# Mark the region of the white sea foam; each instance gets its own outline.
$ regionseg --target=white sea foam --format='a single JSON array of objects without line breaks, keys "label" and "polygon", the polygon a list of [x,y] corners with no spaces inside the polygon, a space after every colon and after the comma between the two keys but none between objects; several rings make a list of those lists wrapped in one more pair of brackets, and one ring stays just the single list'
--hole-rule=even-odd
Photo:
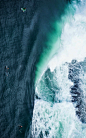
[{"label": "white sea foam", "polygon": [[[70,86],[74,85],[73,84],[72,82],[68,80],[68,63],[75,59],[78,61],[83,61],[86,56],[86,10],[86,5],[83,0],[81,7],[77,8],[76,12],[74,16],[70,21],[66,23],[62,32],[60,48],[57,55],[55,55],[49,63],[48,66],[51,70],[51,72],[53,72],[55,68],[57,73],[56,75],[57,79],[57,82],[60,88],[61,88],[58,94],[56,94],[56,97],[62,102],[54,103],[52,106],[51,103],[42,100],[35,100],[35,104],[34,108],[32,124],[32,134],[35,135],[35,138],[39,138],[39,135],[42,130],[43,136],[43,138],[86,138],[86,125],[81,123],[75,113],[75,109],[73,105],[70,101],[71,100],[70,91]],[[81,77],[85,83],[85,76],[83,76],[83,72],[82,71]],[[84,82],[82,87],[83,87],[84,92],[86,90],[86,86]],[[49,132],[49,133],[46,137],[45,132],[45,131]],[[39,92],[37,93],[40,93],[40,89]]]},{"label": "white sea foam", "polygon": [[75,59],[79,61],[83,61],[86,56],[86,4],[82,5],[81,7],[77,8],[75,15],[74,14],[73,18],[70,18],[70,21],[66,23],[65,24],[65,25],[62,32],[61,39],[60,48],[57,55],[55,55],[55,57],[49,62],[49,66],[51,69],[52,72],[54,70],[56,66],[60,66],[60,65],[65,63],[66,62],[71,62],[73,58],[74,59]]}]

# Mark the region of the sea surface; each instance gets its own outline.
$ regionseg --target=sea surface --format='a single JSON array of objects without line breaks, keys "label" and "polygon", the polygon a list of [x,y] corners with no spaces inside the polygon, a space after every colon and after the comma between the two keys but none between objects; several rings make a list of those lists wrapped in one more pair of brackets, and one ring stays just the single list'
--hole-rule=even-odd
[{"label": "sea surface", "polygon": [[[0,138],[86,138],[86,4],[85,0],[21,0],[0,0],[0,64],[1,62],[0,71]],[[26,11],[22,12],[21,8],[26,8]]]}]

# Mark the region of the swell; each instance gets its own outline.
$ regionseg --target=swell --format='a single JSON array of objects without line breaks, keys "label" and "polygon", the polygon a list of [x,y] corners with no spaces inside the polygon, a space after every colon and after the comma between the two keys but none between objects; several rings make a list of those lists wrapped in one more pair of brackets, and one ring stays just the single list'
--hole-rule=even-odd
[{"label": "swell", "polygon": [[[34,46],[36,38],[38,34],[38,17],[37,12],[38,8],[38,1],[37,3],[33,1],[32,2],[26,1],[10,1],[2,1],[0,7],[1,7],[0,12],[1,10],[0,17],[0,36],[1,34],[0,41],[0,63],[2,64],[0,70],[0,137],[3,138],[9,137],[10,138],[22,138],[27,137],[30,127],[33,113],[34,99],[34,95],[35,91],[34,87],[35,71],[35,61],[34,52],[32,52],[32,50]],[[24,13],[19,9],[24,6],[27,8],[26,13]],[[28,58],[32,55],[33,59],[28,60],[30,59]],[[9,68],[8,72],[5,67],[7,66]],[[23,128],[19,129],[19,125],[23,126],[21,127]]]}]

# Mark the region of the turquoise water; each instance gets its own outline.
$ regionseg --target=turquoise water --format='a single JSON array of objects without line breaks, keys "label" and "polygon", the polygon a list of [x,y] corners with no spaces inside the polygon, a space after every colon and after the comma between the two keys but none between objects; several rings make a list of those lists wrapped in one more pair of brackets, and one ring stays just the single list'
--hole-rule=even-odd
[{"label": "turquoise water", "polygon": [[[49,34],[50,43],[48,40],[47,45],[51,46],[50,47],[50,52],[49,49],[45,50],[40,59],[40,61],[37,66],[38,72],[40,69],[40,73],[37,73],[37,75],[35,90],[36,95],[41,99],[35,99],[35,103],[33,115],[32,128],[32,133],[35,138],[41,138],[39,137],[46,138],[86,138],[86,124],[82,123],[76,115],[76,111],[75,106],[71,101],[72,98],[70,92],[70,87],[74,85],[72,81],[68,79],[68,67],[70,62],[74,59],[75,59],[79,62],[83,61],[86,56],[86,8],[86,4],[83,0],[79,6],[75,3],[73,4],[69,7],[71,12],[68,13],[66,8],[66,15],[63,15],[63,16],[60,22],[60,28],[58,24],[55,23],[56,32],[54,33]],[[85,77],[86,75],[86,71],[82,70],[81,74],[79,76],[82,81],[80,86],[83,90],[84,92],[84,96],[83,101],[86,100],[86,81]],[[57,36],[57,32],[59,32],[58,34]]]},{"label": "turquoise water", "polygon": [[[76,10],[75,9],[75,5],[67,5],[69,6],[65,6],[64,11],[60,18],[56,20],[55,18],[54,20],[55,16],[55,15],[52,17],[49,23],[50,28],[49,29],[47,33],[45,34],[46,40],[47,41],[43,42],[44,48],[42,53],[39,59],[39,61],[36,66],[37,69],[36,70],[35,84],[37,84],[41,76],[46,69],[49,62],[53,57],[55,54],[59,52],[61,41],[61,37],[62,31],[66,22],[69,22],[72,17],[73,19],[73,15]],[[41,43],[40,46],[41,48]]]}]

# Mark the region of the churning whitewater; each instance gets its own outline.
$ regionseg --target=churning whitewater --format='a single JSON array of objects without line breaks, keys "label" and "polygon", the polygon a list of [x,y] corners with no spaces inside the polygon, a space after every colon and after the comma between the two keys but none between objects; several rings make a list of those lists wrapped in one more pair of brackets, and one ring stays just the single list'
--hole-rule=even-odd
[{"label": "churning whitewater", "polygon": [[61,34],[59,44],[58,41],[58,36],[57,38],[57,42],[54,43],[55,47],[59,47],[52,58],[48,63],[48,64],[43,72],[43,74],[39,77],[39,81],[36,83],[35,90],[35,104],[33,113],[32,128],[32,134],[34,138],[86,138],[86,3],[85,1],[81,1],[80,5],[74,2],[69,8],[71,8],[71,15],[67,13],[67,15],[64,15],[63,20],[65,16],[64,26]]}]

